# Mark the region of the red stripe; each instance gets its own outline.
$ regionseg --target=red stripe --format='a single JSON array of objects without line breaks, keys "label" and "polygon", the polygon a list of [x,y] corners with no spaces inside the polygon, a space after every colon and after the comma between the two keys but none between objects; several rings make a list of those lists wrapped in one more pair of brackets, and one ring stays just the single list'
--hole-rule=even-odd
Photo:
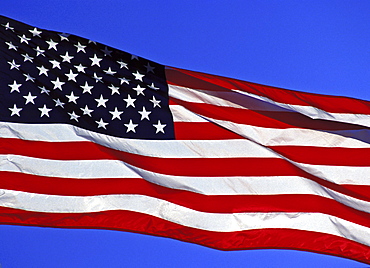
[{"label": "red stripe", "polygon": [[169,99],[169,105],[177,105],[170,97]]},{"label": "red stripe", "polygon": [[187,227],[158,218],[134,212],[126,211],[110,211],[95,213],[76,213],[70,214],[44,213],[40,213],[4,208],[0,208],[0,223],[5,224],[12,224],[51,227],[77,228],[108,229],[134,232],[176,239],[222,250],[232,250],[273,248],[302,250],[344,257],[370,264],[370,254],[369,247],[359,243],[343,238],[332,235],[322,233],[296,230],[290,229],[263,229],[234,232],[218,232],[206,231],[193,228]]},{"label": "red stripe", "polygon": [[[345,184],[339,186],[342,187],[348,191],[348,193],[352,193],[352,196],[351,194],[347,194],[356,198],[361,199],[366,201],[370,201],[370,186],[366,185],[354,185]],[[342,193],[344,193],[345,194],[344,190]]]},{"label": "red stripe", "polygon": [[231,107],[216,106],[214,105],[202,103],[193,103],[184,101],[177,99],[173,99],[176,103],[185,107],[192,112],[214,119],[228,121],[241,124],[263,127],[284,129],[289,128],[300,128],[322,130],[353,130],[368,129],[366,127],[326,120],[312,119],[299,113],[287,112],[256,111],[248,109],[242,109]]},{"label": "red stripe", "polygon": [[24,140],[13,138],[0,138],[0,154],[11,154],[27,156],[39,158],[62,160],[90,160],[105,159],[116,160],[117,158],[115,155],[118,151],[88,141],[68,142],[56,142],[34,141]]},{"label": "red stripe", "polygon": [[169,67],[166,70],[166,75],[168,83],[171,84],[196,89],[222,91],[228,91],[234,89],[240,90],[271,99],[278,102],[296,105],[311,106],[330,112],[337,113],[347,113],[370,114],[370,102],[347,97],[333,96],[309,93],[302,92],[284,89],[268,86],[258,84],[219,76],[202,73]]},{"label": "red stripe", "polygon": [[280,195],[216,195],[212,196],[168,188],[153,184],[142,179],[123,178],[121,179],[87,179],[82,180],[35,176],[20,173],[0,172],[0,188],[4,189],[52,195],[77,196],[86,196],[116,194],[135,194],[149,196],[173,203],[199,211],[218,213],[257,212],[319,212],[351,221],[364,226],[370,227],[370,214],[346,206],[334,200],[314,195],[284,194]]},{"label": "red stripe", "polygon": [[231,131],[217,125],[213,123],[207,122],[175,122],[174,127],[176,140],[212,140],[235,139],[243,139],[245,138]]},{"label": "red stripe", "polygon": [[370,166],[370,148],[347,148],[325,147],[296,146],[269,146],[267,147],[287,158],[300,163],[314,164],[321,165],[345,166]]}]

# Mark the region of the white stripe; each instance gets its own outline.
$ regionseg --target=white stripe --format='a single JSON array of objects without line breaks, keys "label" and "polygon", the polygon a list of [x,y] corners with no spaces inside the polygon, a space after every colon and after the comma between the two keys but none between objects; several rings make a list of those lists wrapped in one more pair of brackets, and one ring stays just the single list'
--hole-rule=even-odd
[{"label": "white stripe", "polygon": [[68,178],[79,178],[83,179],[96,178],[140,178],[140,176],[136,173],[122,161],[114,160],[67,160],[50,160],[14,155],[0,155],[0,171],[17,172],[42,176]]},{"label": "white stripe", "polygon": [[248,230],[270,228],[286,228],[324,233],[330,234],[356,241],[365,245],[370,245],[370,229],[361,225],[347,221],[337,217],[318,213],[283,213],[279,212],[259,213],[207,213],[194,210],[152,197],[137,195],[108,195],[81,197],[82,196],[60,196],[28,193],[8,190],[2,190],[0,193],[0,205],[4,207],[40,212],[51,213],[86,213],[113,210],[124,210],[142,213],[153,216],[188,227],[209,231],[222,232],[234,232]]},{"label": "white stripe", "polygon": [[242,109],[248,109],[262,111],[280,111],[289,112],[291,111],[280,107],[266,102],[252,97],[244,96],[246,95],[239,92],[230,90],[228,91],[211,91],[199,89],[195,89],[179,86],[173,85],[169,85],[169,93],[170,97],[184,101],[188,102],[197,103],[205,103],[215,105],[215,106],[230,107]]},{"label": "white stripe", "polygon": [[190,111],[184,107],[179,105],[169,105],[171,112],[172,113],[174,122],[209,122],[198,115]]},{"label": "white stripe", "polygon": [[[173,98],[188,102],[197,103],[204,103],[211,104],[217,106],[240,108],[248,109],[244,106],[240,105],[236,103],[236,97],[231,95],[237,95],[231,91],[228,92],[212,91],[194,89],[180,86],[173,85],[169,85],[169,97]],[[229,102],[228,97],[232,98]],[[242,98],[244,96],[239,94]]]},{"label": "white stripe", "polygon": [[292,161],[288,160],[290,162],[294,164],[301,169],[317,177],[336,183],[342,184],[365,185],[370,185],[370,166],[358,166],[354,167],[348,166],[335,166],[319,165],[305,164]]},{"label": "white stripe", "polygon": [[[242,124],[234,123],[233,122],[207,118],[207,120],[223,127],[246,138],[254,141],[259,144],[266,146],[284,145],[291,146],[305,146],[328,147],[355,148],[370,148],[370,141],[364,141],[346,136],[346,135],[350,136],[349,131],[332,131],[333,133],[308,129],[291,128],[285,129],[280,129],[260,127]],[[370,135],[365,135],[365,139],[369,140]]]},{"label": "white stripe", "polygon": [[0,138],[17,138],[25,140],[44,141],[62,142],[71,141],[86,141],[86,138],[78,136],[79,128],[71,125],[63,124],[28,124],[18,123],[4,122],[0,122]]},{"label": "white stripe", "polygon": [[[246,140],[232,140],[230,146],[227,139],[218,141],[214,140],[207,141],[187,140],[178,141],[174,140],[159,141],[155,140],[138,140],[113,137],[65,124],[28,124],[0,122],[0,138],[18,138],[26,140],[57,142],[80,141],[91,141],[104,146],[122,151],[134,153],[140,151],[143,155],[152,156],[158,155],[154,152],[160,151],[163,156],[168,157],[175,156],[174,152],[181,152],[183,157],[195,157],[193,143],[197,149],[199,146],[207,148],[213,144],[218,147],[222,144],[232,149],[234,145],[243,147],[252,144]],[[206,118],[207,121],[217,124],[259,144],[266,146],[282,145],[303,146],[332,147],[353,148],[370,148],[370,144],[354,138],[346,137],[351,135],[349,131],[337,131],[338,134],[307,129],[294,129],[296,128],[282,129],[266,128],[234,123],[227,121]],[[212,150],[212,155],[217,154],[219,149],[215,147]],[[365,133],[364,137],[369,139],[367,134]],[[241,149],[235,152],[240,154]]]}]

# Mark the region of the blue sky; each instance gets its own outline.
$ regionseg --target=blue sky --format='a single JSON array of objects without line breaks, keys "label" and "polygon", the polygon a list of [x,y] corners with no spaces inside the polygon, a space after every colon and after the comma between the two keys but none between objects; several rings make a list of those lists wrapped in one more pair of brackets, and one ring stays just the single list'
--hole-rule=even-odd
[{"label": "blue sky", "polygon": [[[94,40],[166,65],[230,77],[263,84],[302,91],[334,95],[341,95],[370,100],[370,1],[363,0],[331,1],[304,0],[268,1],[243,1],[189,0],[185,1],[113,0],[98,1],[94,0],[14,0],[0,1],[0,14],[40,28],[71,33]],[[223,252],[169,239],[106,230],[72,230],[30,227],[0,226],[0,263],[2,268],[13,267],[303,267],[366,267],[366,265],[353,261],[331,256],[288,250],[255,250],[232,252]]]}]

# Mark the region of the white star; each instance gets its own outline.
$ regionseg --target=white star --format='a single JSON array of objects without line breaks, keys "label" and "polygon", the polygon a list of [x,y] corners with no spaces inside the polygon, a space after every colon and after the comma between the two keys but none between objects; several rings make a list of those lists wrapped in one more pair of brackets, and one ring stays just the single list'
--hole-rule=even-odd
[{"label": "white star", "polygon": [[44,105],[42,108],[38,108],[41,112],[40,118],[41,117],[45,116],[44,115],[48,117],[50,117],[49,114],[49,113],[52,109],[47,108],[45,104]]},{"label": "white star", "polygon": [[56,45],[57,47],[58,43],[53,41],[51,38],[50,41],[46,41],[47,44],[48,42],[49,48],[48,46],[48,50],[53,49],[56,51],[57,51]]},{"label": "white star", "polygon": [[62,92],[62,85],[66,84],[64,83],[66,82],[59,81],[59,77],[56,77],[58,78],[54,81],[52,81],[50,82],[54,84],[54,88],[53,88],[54,90],[59,88]]},{"label": "white star", "polygon": [[56,99],[53,99],[53,100],[55,103],[56,108],[57,106],[61,106],[59,107],[64,108],[64,106],[62,105],[66,104],[62,102],[58,99],[60,98]]},{"label": "white star", "polygon": [[12,62],[8,62],[10,65],[10,70],[14,69],[14,68],[18,70],[19,70],[20,65],[17,65],[13,59]]},{"label": "white star", "polygon": [[94,121],[98,124],[98,128],[102,128],[106,129],[106,125],[108,125],[108,123],[105,123],[102,119],[101,117],[100,121]]},{"label": "white star", "polygon": [[92,114],[93,110],[90,110],[86,104],[85,107],[86,108],[79,108],[83,111],[83,115],[89,115],[87,116],[92,117],[91,112]]},{"label": "white star", "polygon": [[88,40],[89,45],[91,43],[92,43],[96,45],[96,42],[91,40]]},{"label": "white star", "polygon": [[84,66],[80,63],[77,67],[77,65],[73,66],[77,69],[78,72],[82,72],[85,73],[85,70],[83,69],[88,68]]},{"label": "white star", "polygon": [[139,125],[137,124],[133,124],[132,120],[130,118],[130,120],[128,124],[124,124],[127,128],[126,134],[127,133],[131,131],[135,133],[136,133],[135,128]]},{"label": "white star", "polygon": [[153,95],[153,99],[151,100],[150,100],[153,104],[153,108],[157,107],[155,106],[161,107],[159,103],[162,101],[160,100],[156,100],[154,96]]},{"label": "white star", "polygon": [[135,76],[135,80],[139,80],[139,81],[143,82],[142,78],[145,76],[141,74],[137,71],[135,71],[137,72],[132,74]]},{"label": "white star", "polygon": [[37,98],[37,96],[32,96],[30,91],[27,96],[23,96],[26,100],[25,104],[26,104],[30,103],[35,104],[34,101],[35,98]]},{"label": "white star", "polygon": [[124,68],[129,69],[127,65],[128,64],[122,61],[117,61],[118,64],[120,64],[120,69]]},{"label": "white star", "polygon": [[73,56],[69,56],[68,51],[64,54],[66,55],[61,55],[59,56],[63,58],[62,62],[66,62],[65,61],[69,63],[71,63],[71,61],[74,57]]},{"label": "white star", "polygon": [[49,95],[50,90],[46,89],[45,86],[41,86],[43,87],[39,86],[39,89],[41,89],[41,94],[44,93],[48,95]]},{"label": "white star", "polygon": [[136,99],[132,99],[130,95],[128,93],[128,95],[127,99],[122,99],[127,102],[126,108],[130,106],[134,107],[135,109],[135,104],[133,103],[137,100]]},{"label": "white star", "polygon": [[80,116],[74,113],[76,112],[72,111],[72,113],[70,113],[68,112],[69,116],[70,114],[70,120],[74,120],[78,122],[78,119]]},{"label": "white star", "polygon": [[10,30],[14,32],[14,28],[10,26],[9,22],[5,25],[2,24],[2,26],[6,27],[5,28],[5,30]]},{"label": "white star", "polygon": [[120,95],[119,88],[120,87],[115,87],[112,83],[112,85],[108,87],[108,88],[112,90],[111,96],[112,95],[116,93],[119,95]]},{"label": "white star", "polygon": [[47,69],[43,66],[39,67],[35,67],[38,69],[39,69],[39,75],[45,74],[43,75],[48,76],[48,73],[46,73],[50,70],[48,69]]},{"label": "white star", "polygon": [[141,95],[145,96],[144,92],[142,92],[146,89],[139,86],[141,85],[137,85],[137,87],[132,89],[135,90],[137,92],[137,96],[141,94]]},{"label": "white star", "polygon": [[100,82],[103,83],[102,78],[103,77],[98,77],[96,73],[94,72],[93,78],[95,79],[96,83]]},{"label": "white star", "polygon": [[94,99],[98,102],[97,107],[101,106],[106,107],[106,104],[105,104],[108,100],[109,99],[104,99],[102,95],[101,95],[99,99]]},{"label": "white star", "polygon": [[73,92],[73,90],[70,95],[66,95],[67,99],[68,97],[68,102],[72,102],[76,104],[77,104],[76,100],[80,97],[79,96],[75,96]]},{"label": "white star", "polygon": [[45,55],[43,54],[45,51],[46,50],[42,50],[39,46],[36,46],[38,47],[33,49],[37,52],[36,56],[37,56],[41,55],[45,57]]},{"label": "white star", "polygon": [[22,36],[18,36],[20,39],[20,43],[26,42],[24,43],[28,44],[28,41],[32,39],[31,38],[27,38],[24,34]]},{"label": "white star", "polygon": [[131,60],[135,59],[138,60],[139,60],[138,56],[132,54],[131,56]]},{"label": "white star", "polygon": [[26,73],[22,74],[26,77],[26,81],[32,80],[30,81],[34,82],[35,78],[31,77],[30,74],[24,74]]},{"label": "white star", "polygon": [[109,47],[104,47],[106,48],[104,50],[100,50],[105,54],[105,56],[109,55],[107,56],[111,57],[112,50],[111,52],[108,48]]},{"label": "white star", "polygon": [[156,134],[159,132],[165,133],[164,131],[164,127],[166,127],[166,124],[161,124],[160,120],[159,119],[157,124],[153,124],[153,125],[156,129]]},{"label": "white star", "polygon": [[24,108],[17,108],[16,104],[14,104],[13,108],[8,108],[11,112],[11,116],[16,115],[20,117],[20,116],[19,112]]},{"label": "white star", "polygon": [[27,53],[26,54],[22,54],[22,55],[24,58],[24,62],[29,61],[32,63],[34,58],[29,56]]},{"label": "white star", "polygon": [[149,117],[149,113],[150,115],[151,111],[146,111],[145,107],[143,105],[143,107],[142,111],[138,111],[139,114],[141,114],[141,120],[147,119],[150,120]]},{"label": "white star", "polygon": [[103,72],[104,72],[108,75],[113,75],[117,72],[111,70],[111,67],[109,67],[108,70],[103,70]]},{"label": "white star", "polygon": [[16,80],[14,80],[13,84],[11,84],[7,85],[11,88],[10,94],[11,93],[14,91],[20,92],[19,87],[23,84],[18,84],[17,85]]},{"label": "white star", "polygon": [[55,68],[61,69],[60,64],[61,63],[55,60],[49,60],[49,61],[53,66],[52,65],[53,70]]},{"label": "white star", "polygon": [[118,78],[120,81],[121,86],[123,83],[129,84],[130,80],[123,77],[122,78]]},{"label": "white star", "polygon": [[66,33],[63,33],[59,34],[59,35],[61,39],[62,42],[64,40],[69,41],[68,38],[68,37],[71,35]]},{"label": "white star", "polygon": [[95,57],[89,58],[92,62],[91,66],[96,65],[99,67],[100,67],[100,62],[102,59],[97,57],[97,56],[95,53],[94,56]]},{"label": "white star", "polygon": [[34,37],[37,36],[42,37],[39,35],[43,32],[41,31],[40,31],[36,28],[32,29],[34,30],[30,30],[28,31],[32,33]]},{"label": "white star", "polygon": [[154,86],[154,83],[153,83],[148,87],[154,90],[159,90],[159,88]]},{"label": "white star", "polygon": [[68,81],[72,80],[72,81],[76,82],[76,77],[78,74],[77,73],[73,73],[71,69],[69,73],[70,74],[64,74],[68,77]]},{"label": "white star", "polygon": [[149,63],[149,61],[146,66],[143,66],[147,69],[147,73],[151,72],[154,73],[154,71],[155,67],[152,67]]},{"label": "white star", "polygon": [[92,94],[91,91],[91,90],[93,87],[94,86],[89,86],[86,80],[85,85],[81,86],[79,86],[83,89],[83,93],[87,93],[86,92],[90,94]]},{"label": "white star", "polygon": [[18,47],[12,44],[12,43],[13,42],[5,42],[8,46],[8,48],[9,50],[14,49],[16,52]]},{"label": "white star", "polygon": [[118,111],[117,108],[116,106],[114,111],[110,111],[108,112],[112,114],[112,120],[114,120],[116,118],[120,120],[121,120],[120,115],[124,112],[122,111]]},{"label": "white star", "polygon": [[76,44],[74,45],[77,49],[77,53],[79,53],[81,51],[84,53],[86,53],[85,48],[87,47],[81,44],[80,43],[79,41],[77,45]]}]

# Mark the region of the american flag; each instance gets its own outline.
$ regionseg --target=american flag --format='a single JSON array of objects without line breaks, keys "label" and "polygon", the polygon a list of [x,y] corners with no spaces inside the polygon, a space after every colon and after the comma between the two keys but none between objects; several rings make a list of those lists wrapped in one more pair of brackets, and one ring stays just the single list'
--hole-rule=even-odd
[{"label": "american flag", "polygon": [[5,17],[0,17],[0,79],[1,87],[0,112],[0,223],[39,226],[114,229],[168,237],[224,250],[263,248],[289,248],[335,255],[370,263],[370,103],[362,100],[297,92],[201,73],[168,67],[84,38],[32,27]]}]

